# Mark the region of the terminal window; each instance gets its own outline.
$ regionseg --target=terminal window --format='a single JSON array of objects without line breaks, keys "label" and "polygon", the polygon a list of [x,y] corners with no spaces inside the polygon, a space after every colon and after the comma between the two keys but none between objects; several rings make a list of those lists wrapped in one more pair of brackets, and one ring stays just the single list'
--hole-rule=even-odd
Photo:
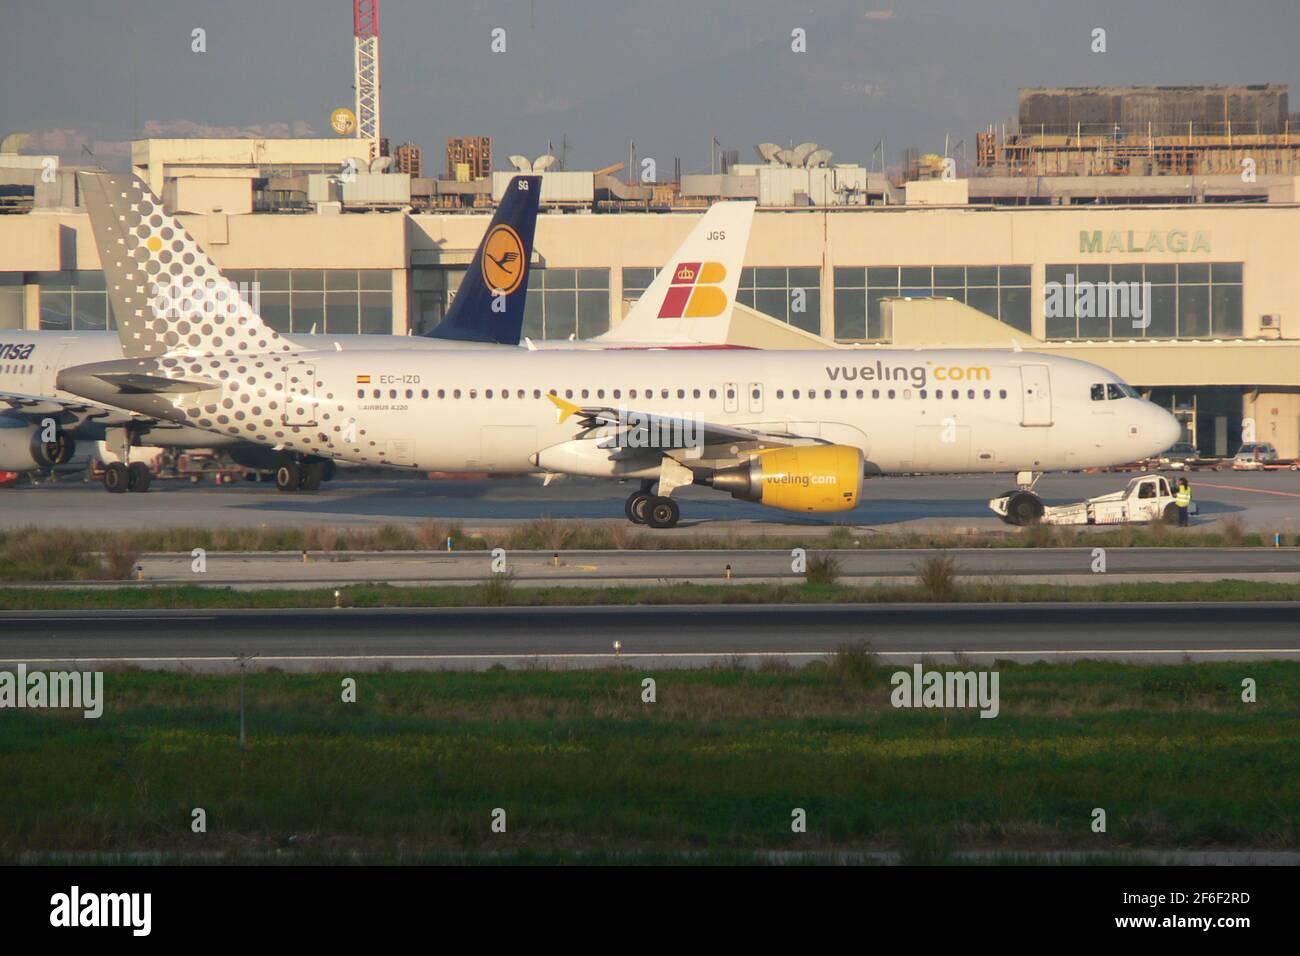
[{"label": "terminal window", "polygon": [[608,269],[547,268],[530,270],[522,335],[535,339],[589,338],[607,331],[609,327],[610,298]]},{"label": "terminal window", "polygon": [[392,276],[390,270],[305,270],[226,270],[225,275],[231,281],[241,285],[241,291],[268,324],[279,332],[305,334],[392,334]]},{"label": "terminal window", "polygon": [[[1047,265],[1045,274],[1044,309],[1047,339],[1099,339],[1236,337],[1243,333],[1243,268],[1241,263],[1090,263]],[[1142,283],[1149,283],[1149,302],[1142,302],[1144,296]],[[1064,302],[1073,294],[1075,307]]]},{"label": "terminal window", "polygon": [[34,274],[34,280],[39,287],[39,329],[57,331],[101,331],[116,328],[112,319],[103,272],[99,270],[65,270],[54,272],[39,272]]},{"label": "terminal window", "polygon": [[884,334],[880,305],[886,298],[909,297],[924,298],[929,297],[952,298],[1026,333],[1031,332],[1030,297],[1031,270],[1029,265],[997,265],[993,266],[894,266],[836,267],[834,271],[834,326],[836,340],[857,341],[883,340]]},{"label": "terminal window", "polygon": [[821,300],[820,295],[821,269],[813,267],[742,268],[736,301],[766,315],[816,334],[820,333]]},{"label": "terminal window", "polygon": [[20,272],[0,272],[0,329],[20,329],[24,327],[24,274]]}]

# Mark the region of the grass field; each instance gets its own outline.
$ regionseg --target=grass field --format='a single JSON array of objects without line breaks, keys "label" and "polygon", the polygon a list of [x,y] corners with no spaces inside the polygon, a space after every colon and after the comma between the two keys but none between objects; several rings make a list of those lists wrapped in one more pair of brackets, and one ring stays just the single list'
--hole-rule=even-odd
[{"label": "grass field", "polygon": [[[826,535],[745,535],[733,534],[666,535],[638,529],[622,521],[583,521],[533,520],[506,531],[470,535],[460,525],[433,521],[368,528],[144,528],[128,532],[86,529],[46,530],[33,527],[0,531],[0,582],[126,579],[142,553],[188,553],[196,547],[212,552],[259,551],[313,552],[445,550],[449,538],[455,551],[510,550],[739,550],[804,548],[822,550],[922,548],[1183,547],[1272,547],[1272,533],[1249,530],[1233,516],[1210,531],[1173,528],[1160,523],[1106,530],[1040,526],[979,534],[877,534],[839,526]],[[1286,547],[1296,546],[1295,535],[1286,534],[1281,543]]]},{"label": "grass field", "polygon": [[[891,667],[881,667],[867,648],[847,648],[827,664],[645,673],[635,669],[357,674],[357,703],[341,702],[341,675],[251,674],[247,686],[247,750],[238,749],[238,678],[135,672],[106,674],[104,716],[97,721],[52,711],[0,710],[0,860],[39,859],[67,851],[158,852],[212,859],[279,857],[294,860],[450,858],[491,861],[503,853],[552,862],[583,851],[612,862],[698,853],[701,861],[748,859],[760,851],[893,849],[911,860],[942,860],[953,851],[1234,847],[1294,849],[1300,844],[1300,666],[1283,662],[1145,667],[1089,662],[1061,665],[999,664],[1001,713],[983,720],[972,711],[895,709],[889,704]],[[1245,676],[1258,682],[1258,704],[1240,701]],[[191,811],[206,810],[207,833],[191,833]],[[807,833],[790,831],[795,807],[807,812]],[[642,702],[644,677],[655,676],[657,702]],[[489,829],[494,808],[506,810],[506,833]],[[1090,827],[1097,806],[1107,813],[1107,833]]]},{"label": "grass field", "polygon": [[[1300,584],[1230,580],[1207,582],[1135,582],[1088,586],[1066,586],[1050,584],[956,583],[942,576],[927,578],[921,573],[917,584],[856,586],[836,584],[663,584],[611,587],[517,587],[504,577],[469,586],[395,586],[381,583],[352,585],[339,589],[345,607],[411,607],[701,605],[820,603],[970,602],[1029,603],[1232,601],[1300,601]],[[238,590],[227,587],[153,585],[118,588],[0,588],[0,610],[93,610],[173,608],[319,608],[336,606],[335,588]]]}]

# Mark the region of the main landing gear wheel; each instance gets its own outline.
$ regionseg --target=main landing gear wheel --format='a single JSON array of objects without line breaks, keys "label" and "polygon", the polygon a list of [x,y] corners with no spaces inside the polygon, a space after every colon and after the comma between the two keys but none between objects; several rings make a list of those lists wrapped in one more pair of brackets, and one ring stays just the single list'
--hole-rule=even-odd
[{"label": "main landing gear wheel", "polygon": [[326,473],[328,462],[321,461],[304,464],[301,469],[302,474],[300,487],[302,491],[314,492],[319,490]]},{"label": "main landing gear wheel", "polygon": [[648,492],[638,491],[630,495],[625,502],[625,514],[629,521],[635,524],[647,524],[647,508],[652,498]]},{"label": "main landing gear wheel", "polygon": [[656,496],[649,501],[645,510],[646,522],[653,529],[666,529],[674,527],[680,518],[680,508],[671,498]]},{"label": "main landing gear wheel", "polygon": [[151,484],[152,476],[148,466],[141,462],[135,462],[128,465],[129,483],[129,491],[137,493],[147,492]]},{"label": "main landing gear wheel", "polygon": [[105,468],[103,479],[103,485],[108,492],[116,494],[128,492],[131,484],[131,476],[126,464],[119,462],[111,462]]},{"label": "main landing gear wheel", "polygon": [[302,470],[296,462],[286,462],[278,467],[276,471],[276,480],[277,490],[284,492],[295,492],[299,490],[302,480]]},{"label": "main landing gear wheel", "polygon": [[1022,526],[1036,524],[1042,517],[1044,513],[1044,507],[1040,498],[1031,492],[1021,490],[1014,493],[1008,501],[1007,510],[1007,518],[1011,524]]}]

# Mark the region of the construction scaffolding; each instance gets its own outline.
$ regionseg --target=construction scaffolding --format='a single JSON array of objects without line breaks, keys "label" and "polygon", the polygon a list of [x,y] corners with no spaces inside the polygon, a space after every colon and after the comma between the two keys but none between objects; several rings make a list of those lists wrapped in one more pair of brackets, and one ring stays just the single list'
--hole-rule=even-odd
[{"label": "construction scaffolding", "polygon": [[977,135],[976,166],[995,175],[1053,176],[1184,175],[1242,174],[1247,169],[1257,175],[1300,175],[1300,120],[1289,112],[1286,86],[1267,85],[1244,87],[1099,88],[1027,89],[1020,91],[1019,129],[1010,132],[991,126]]}]

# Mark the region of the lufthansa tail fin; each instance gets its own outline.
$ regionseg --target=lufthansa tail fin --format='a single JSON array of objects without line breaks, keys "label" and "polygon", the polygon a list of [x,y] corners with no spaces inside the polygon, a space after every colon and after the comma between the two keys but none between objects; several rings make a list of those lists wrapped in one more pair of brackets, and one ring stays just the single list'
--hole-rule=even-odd
[{"label": "lufthansa tail fin", "polygon": [[689,235],[624,319],[609,331],[593,340],[616,345],[623,343],[682,343],[725,344],[756,203],[752,201],[716,202],[693,228]]},{"label": "lufthansa tail fin", "polygon": [[518,345],[521,337],[534,235],[541,187],[541,176],[516,176],[511,179],[448,312],[439,325],[425,335],[429,337],[463,341]]}]

